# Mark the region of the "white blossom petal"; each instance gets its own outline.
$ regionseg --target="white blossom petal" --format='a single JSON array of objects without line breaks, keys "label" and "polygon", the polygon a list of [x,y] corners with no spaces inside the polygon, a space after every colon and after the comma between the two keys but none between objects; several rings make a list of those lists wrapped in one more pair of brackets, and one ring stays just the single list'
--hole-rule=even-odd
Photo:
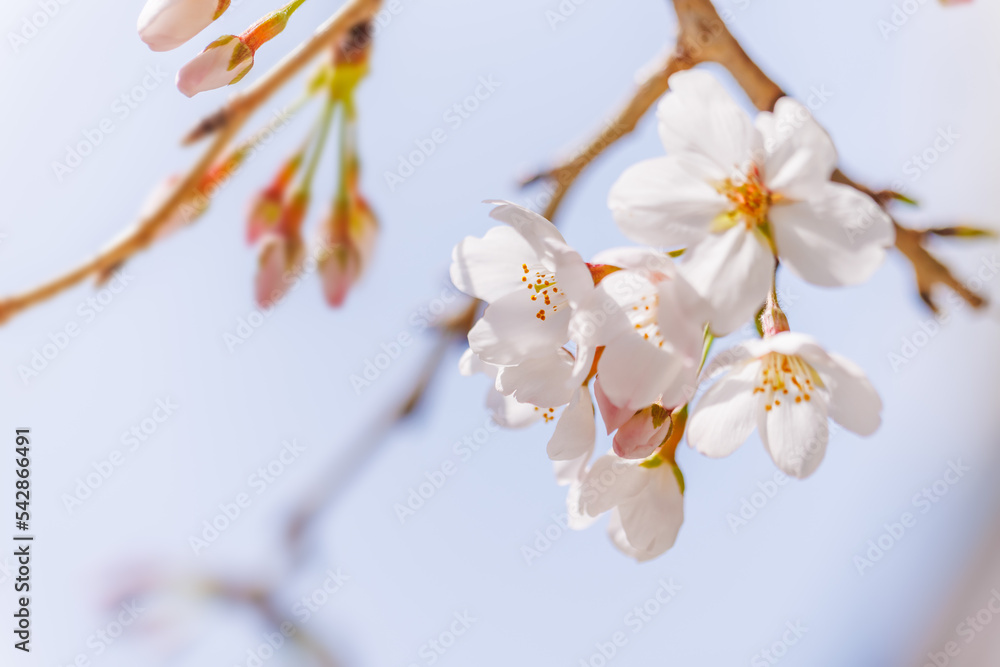
[{"label": "white blossom petal", "polygon": [[549,354],[527,360],[517,365],[501,367],[496,377],[496,389],[505,395],[513,396],[519,402],[528,403],[541,407],[556,407],[567,404],[571,399],[576,388],[570,383],[575,359],[565,350],[560,348]]},{"label": "white blossom petal", "polygon": [[646,481],[644,474],[645,469],[641,468],[638,461],[629,461],[610,453],[597,459],[587,472],[582,482],[583,486],[581,493],[583,510],[590,516],[597,516],[636,496],[641,492]]},{"label": "white blossom petal", "polygon": [[707,159],[695,154],[684,153],[644,161],[632,166],[623,173],[611,188],[608,203],[617,224],[624,234],[632,240],[654,246],[687,246],[707,236],[712,221],[729,208],[728,199],[718,192],[713,183],[723,180],[727,175]]},{"label": "white blossom petal", "polygon": [[802,354],[803,358],[815,368],[829,391],[829,412],[832,419],[849,430],[863,436],[871,435],[878,429],[881,423],[882,400],[862,369],[853,362],[837,354],[823,352],[822,355],[812,353]]},{"label": "white blossom petal", "polygon": [[761,410],[758,414],[758,428],[761,439],[776,464],[784,473],[797,478],[806,478],[814,472],[824,457],[829,438],[829,429],[826,399],[822,392],[815,392],[811,400],[798,402],[785,401],[769,410]]},{"label": "white blossom petal", "polygon": [[653,468],[641,468],[645,483],[641,493],[632,499],[618,506],[622,530],[628,542],[639,554],[638,560],[646,560],[661,555],[673,546],[684,520],[683,497],[673,467],[665,463]]},{"label": "white blossom petal", "polygon": [[748,232],[744,226],[738,224],[721,234],[712,234],[686,252],[686,259],[680,266],[682,275],[712,307],[711,328],[716,336],[727,335],[754,316],[763,303],[771,284],[775,263],[775,259],[766,242],[756,231]]},{"label": "white blossom petal", "polygon": [[806,201],[774,206],[770,212],[771,227],[777,249],[783,263],[806,281],[823,286],[855,285],[864,282],[878,269],[894,239],[894,231],[891,220],[871,198],[848,186],[828,182],[824,188],[823,196]]},{"label": "white blossom petal", "polygon": [[728,456],[744,443],[756,427],[759,413],[763,410],[758,393],[754,391],[760,381],[762,369],[759,362],[751,361],[725,375],[714,384],[697,403],[687,427],[688,444],[703,454],[715,458]]},{"label": "white blossom petal", "polygon": [[529,358],[550,354],[566,342],[570,310],[566,308],[554,313],[548,312],[545,320],[537,319],[538,304],[529,299],[529,295],[519,290],[499,299],[488,306],[482,317],[471,329],[468,336],[470,347],[486,362],[501,365],[516,365]]},{"label": "white blossom petal", "polygon": [[820,194],[836,167],[838,158],[833,142],[827,133],[814,119],[808,109],[792,98],[784,97],[777,101],[774,113],[764,112],[758,115],[756,123],[763,135],[767,154],[763,166],[766,187],[791,200],[804,200]]},{"label": "white blossom petal", "polygon": [[730,175],[734,169],[742,171],[748,161],[763,151],[762,138],[748,116],[732,98],[718,80],[709,73],[698,70],[689,70],[672,75],[669,81],[670,90],[661,101],[658,108],[659,131],[662,142],[668,153],[690,152],[708,158],[717,166],[724,177]]},{"label": "white blossom petal", "polygon": [[514,229],[504,226],[491,227],[482,238],[466,237],[453,248],[450,276],[455,286],[464,293],[490,303],[512,292],[524,289],[522,264],[534,265],[539,262],[539,256],[532,246]]},{"label": "white blossom petal", "polygon": [[581,386],[574,394],[570,402],[558,419],[555,429],[547,447],[547,452],[550,460],[565,461],[584,459],[584,464],[593,454],[596,435],[593,404],[591,400],[589,389]]}]

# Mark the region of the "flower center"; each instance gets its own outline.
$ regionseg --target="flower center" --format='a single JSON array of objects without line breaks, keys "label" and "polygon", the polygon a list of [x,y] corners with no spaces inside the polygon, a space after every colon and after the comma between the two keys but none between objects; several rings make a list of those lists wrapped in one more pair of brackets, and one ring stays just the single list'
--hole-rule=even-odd
[{"label": "flower center", "polygon": [[775,202],[776,197],[764,184],[759,167],[753,163],[747,173],[737,180],[730,178],[717,185],[717,191],[728,199],[732,206],[728,212],[721,214],[715,222],[713,231],[725,231],[741,222],[750,230],[756,227],[765,227],[770,206]]},{"label": "flower center", "polygon": [[638,302],[625,312],[627,316],[637,334],[641,335],[643,339],[659,347],[663,347],[664,339],[661,333],[657,317],[658,296],[654,293],[641,296]]},{"label": "flower center", "polygon": [[530,295],[530,300],[538,304],[539,308],[535,315],[536,319],[544,322],[549,314],[557,312],[558,308],[568,302],[564,294],[559,288],[554,274],[549,272],[542,267],[535,269],[530,268],[527,264],[521,264],[522,274],[521,281],[526,285]]},{"label": "flower center", "polygon": [[766,399],[765,410],[770,411],[785,404],[807,402],[811,401],[817,389],[824,386],[816,371],[798,356],[788,356],[772,352],[761,358],[763,367],[759,385],[755,387],[753,394],[762,393]]}]

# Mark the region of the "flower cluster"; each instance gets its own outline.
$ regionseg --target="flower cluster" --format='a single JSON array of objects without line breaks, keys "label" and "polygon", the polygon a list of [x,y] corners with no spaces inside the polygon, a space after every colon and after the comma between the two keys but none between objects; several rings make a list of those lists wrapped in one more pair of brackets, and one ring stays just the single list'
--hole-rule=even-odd
[{"label": "flower cluster", "polygon": [[351,287],[357,282],[371,261],[378,232],[378,221],[360,190],[360,162],[357,150],[357,130],[354,90],[367,73],[367,50],[341,49],[336,52],[331,69],[310,86],[326,89],[326,103],[316,125],[300,149],[279,169],[272,182],[259,193],[251,204],[246,233],[248,242],[259,246],[259,266],[255,287],[256,299],[263,307],[272,304],[282,297],[303,272],[305,264],[305,248],[301,230],[310,203],[312,183],[332,125],[339,123],[338,182],[332,203],[319,232],[314,255],[327,302],[336,308],[343,304]]},{"label": "flower cluster", "polygon": [[[693,70],[674,75],[658,111],[660,136],[668,156],[642,162],[627,170],[612,188],[608,204],[620,230],[642,246],[607,250],[586,263],[551,223],[536,213],[507,202],[495,202],[490,216],[503,223],[480,237],[465,238],[453,249],[451,279],[458,288],[488,305],[469,333],[469,348],[459,364],[463,374],[485,373],[495,381],[486,402],[500,425],[517,429],[537,421],[554,423],[547,450],[560,484],[569,486],[568,503],[572,526],[583,528],[604,512],[611,512],[610,535],[619,549],[640,561],[654,558],[673,546],[683,520],[684,479],[676,461],[676,449],[686,432],[689,445],[709,457],[730,455],[755,429],[778,468],[800,479],[811,474],[823,458],[829,434],[828,418],[863,436],[874,432],[880,423],[881,401],[861,370],[845,358],[826,352],[812,337],[792,332],[775,296],[774,281],[779,262],[806,281],[822,286],[855,285],[873,275],[893,241],[892,222],[869,197],[830,180],[837,161],[832,141],[804,107],[787,97],[752,121],[711,75]],[[737,344],[706,365],[704,360],[715,337],[729,334],[759,313],[763,339]],[[597,411],[613,441],[612,450],[594,460]],[[723,374],[693,405],[701,382]]]}]

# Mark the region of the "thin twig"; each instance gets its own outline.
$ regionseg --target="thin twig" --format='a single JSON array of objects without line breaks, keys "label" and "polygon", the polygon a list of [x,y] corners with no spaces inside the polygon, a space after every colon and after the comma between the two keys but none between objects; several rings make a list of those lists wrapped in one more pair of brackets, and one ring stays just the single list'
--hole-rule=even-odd
[{"label": "thin twig", "polygon": [[149,247],[157,237],[157,233],[183,204],[196,194],[200,183],[238,132],[254,112],[307,64],[345,35],[357,24],[367,22],[378,9],[381,0],[348,0],[345,4],[317,29],[315,33],[246,89],[232,97],[213,124],[215,133],[211,142],[191,168],[183,176],[160,205],[137,223],[132,230],[91,259],[47,283],[23,293],[0,300],[0,325],[26,309],[45,301],[91,277],[105,275],[135,254]]}]

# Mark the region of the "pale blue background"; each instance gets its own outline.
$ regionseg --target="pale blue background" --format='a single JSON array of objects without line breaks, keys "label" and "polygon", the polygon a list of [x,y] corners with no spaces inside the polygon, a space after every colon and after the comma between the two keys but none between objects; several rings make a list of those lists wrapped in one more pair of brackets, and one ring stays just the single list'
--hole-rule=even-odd
[{"label": "pale blue background", "polygon": [[[409,318],[443,291],[451,245],[489,227],[485,198],[528,200],[515,181],[588,137],[628,92],[636,70],[663,50],[675,31],[668,3],[587,1],[553,31],[545,16],[558,2],[402,2],[404,10],[381,32],[359,101],[365,189],[384,225],[375,263],[343,311],[326,308],[315,280],[306,280],[247,343],[231,354],[222,340],[251,309],[255,254],[242,244],[246,201],[305,132],[311,110],[286,130],[219,196],[204,219],[126,266],[135,281],[26,387],[16,369],[71,320],[92,287],[78,288],[0,328],[0,411],[3,434],[26,424],[35,432],[35,653],[15,664],[68,665],[109,617],[102,607],[138,564],[159,564],[178,574],[213,571],[268,577],[279,569],[277,522],[297,495],[408,382],[431,343],[419,338],[359,397],[348,379],[400,332],[416,333]],[[821,291],[785,275],[791,323],[864,366],[885,400],[884,427],[870,440],[839,434],[814,478],[787,486],[736,536],[725,521],[774,469],[756,438],[726,461],[708,461],[685,449],[678,457],[687,477],[686,522],[674,551],[641,567],[614,551],[601,525],[561,537],[530,567],[520,553],[564,506],[544,452],[549,426],[495,435],[402,527],[392,507],[452,455],[452,443],[483,425],[486,380],[459,377],[452,351],[422,413],[398,431],[324,518],[322,554],[288,593],[288,606],[322,582],[324,569],[340,567],[353,578],[309,625],[350,665],[425,665],[417,651],[466,609],[478,620],[437,665],[577,664],[620,629],[630,638],[612,665],[743,665],[780,637],[788,621],[801,621],[809,632],[782,660],[783,665],[914,665],[984,525],[996,516],[997,318],[963,309],[898,373],[886,361],[929,315],[914,295],[909,265],[894,254],[869,285]],[[29,288],[89,255],[129,223],[152,185],[194,160],[195,150],[177,148],[176,137],[224,99],[224,90],[187,100],[166,80],[124,121],[113,115],[112,103],[142,81],[147,66],[172,73],[217,34],[240,31],[271,6],[246,0],[191,43],[172,53],[151,54],[134,34],[141,2],[69,2],[16,54],[5,35],[38,8],[33,1],[15,0],[3,8],[0,83],[4,94],[0,292]],[[891,2],[723,2],[746,49],[793,95],[824,85],[834,96],[815,114],[834,136],[847,172],[878,187],[900,180],[925,206],[902,214],[908,222],[995,221],[999,9],[987,1],[948,11],[929,1],[899,31],[883,40],[876,23],[891,16]],[[93,665],[240,665],[264,629],[227,608],[152,599],[143,623]],[[584,174],[561,212],[564,232],[585,256],[623,241],[604,206],[608,187],[627,165],[661,151],[650,119]],[[308,450],[202,557],[193,556],[186,539],[292,437]],[[957,458],[974,468],[876,567],[860,577],[851,560]],[[71,517],[59,499],[166,396],[180,404],[179,411]],[[260,51],[250,82],[330,12],[329,4],[313,0],[298,12],[285,34]],[[449,128],[446,143],[392,194],[381,176],[436,127]],[[114,118],[115,131],[60,183],[50,165],[104,117]],[[950,125],[961,137],[916,184],[903,175],[904,163]],[[641,633],[632,634],[622,617],[653,594],[664,577],[683,588]],[[503,84],[459,129],[451,130],[441,116],[489,74]],[[961,276],[972,275],[995,244],[938,245]],[[265,664],[300,664],[287,650]],[[6,580],[0,596],[6,614],[13,596]]]}]

